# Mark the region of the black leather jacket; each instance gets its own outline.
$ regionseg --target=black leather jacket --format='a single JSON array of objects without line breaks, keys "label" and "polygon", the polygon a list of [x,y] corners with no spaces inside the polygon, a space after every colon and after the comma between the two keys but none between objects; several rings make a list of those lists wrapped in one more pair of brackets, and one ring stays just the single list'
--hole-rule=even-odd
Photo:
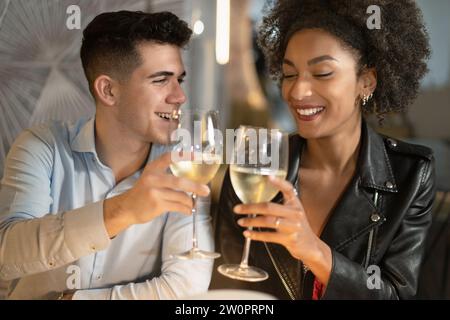
[{"label": "black leather jacket", "polygon": [[[321,239],[332,248],[332,270],[328,285],[322,299],[405,299],[413,297],[416,293],[419,271],[422,260],[426,235],[431,222],[431,211],[435,193],[434,161],[432,151],[428,148],[399,141],[382,136],[375,132],[363,120],[360,152],[356,173],[331,215],[321,235]],[[253,283],[228,279],[217,272],[215,268],[211,288],[232,288],[262,291],[273,295],[280,299],[311,299],[314,275],[309,271],[303,269],[300,261],[292,257],[286,249],[280,245],[252,241],[249,264],[265,269],[269,274],[269,280]],[[216,248],[222,253],[222,257],[216,261],[215,267],[224,263],[240,263],[244,240],[242,235],[243,229],[236,224],[237,217],[232,211],[233,206],[240,202],[233,189],[227,172],[222,187],[220,199],[214,218]],[[293,134],[290,138],[290,166],[287,179],[296,186],[301,152],[305,139]],[[281,202],[283,197],[279,193],[272,201]],[[381,272],[381,278],[376,275],[377,266]]]}]

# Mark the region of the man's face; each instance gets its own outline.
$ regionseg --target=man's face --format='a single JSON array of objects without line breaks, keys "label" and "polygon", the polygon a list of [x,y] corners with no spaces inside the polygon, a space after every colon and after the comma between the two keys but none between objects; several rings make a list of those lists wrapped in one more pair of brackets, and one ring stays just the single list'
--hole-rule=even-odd
[{"label": "man's face", "polygon": [[164,114],[169,114],[187,100],[181,85],[185,72],[179,47],[167,44],[144,43],[136,46],[141,58],[142,64],[134,70],[127,80],[119,84],[119,98],[117,104],[117,116],[120,128],[139,141],[152,143],[167,144],[169,140],[169,121],[164,118]]}]

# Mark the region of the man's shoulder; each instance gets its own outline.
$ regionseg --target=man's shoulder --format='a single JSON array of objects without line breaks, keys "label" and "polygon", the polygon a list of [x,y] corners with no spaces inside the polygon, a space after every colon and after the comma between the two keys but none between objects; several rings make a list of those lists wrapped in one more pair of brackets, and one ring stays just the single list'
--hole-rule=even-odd
[{"label": "man's shoulder", "polygon": [[85,118],[79,120],[71,121],[65,121],[51,120],[44,123],[38,124],[24,130],[23,135],[28,136],[32,136],[51,147],[55,147],[57,145],[65,145],[70,147],[70,143],[73,139],[78,133],[83,126],[89,119]]}]

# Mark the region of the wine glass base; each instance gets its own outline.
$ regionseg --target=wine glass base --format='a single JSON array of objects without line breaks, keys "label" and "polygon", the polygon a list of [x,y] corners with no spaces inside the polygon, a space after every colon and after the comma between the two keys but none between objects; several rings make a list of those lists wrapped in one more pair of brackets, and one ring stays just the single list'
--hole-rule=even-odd
[{"label": "wine glass base", "polygon": [[173,255],[173,257],[183,260],[202,259],[215,259],[220,257],[221,255],[220,253],[204,251],[197,248],[194,248],[190,250],[185,252]]},{"label": "wine glass base", "polygon": [[242,267],[238,264],[225,264],[219,266],[217,270],[223,275],[230,278],[243,281],[253,282],[257,282],[266,280],[269,276],[267,272],[259,268],[251,266],[246,267]]}]

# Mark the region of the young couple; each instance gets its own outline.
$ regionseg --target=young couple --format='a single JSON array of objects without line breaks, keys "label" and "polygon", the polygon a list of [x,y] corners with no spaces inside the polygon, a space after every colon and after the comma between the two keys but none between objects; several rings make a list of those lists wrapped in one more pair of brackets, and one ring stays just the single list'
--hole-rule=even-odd
[{"label": "young couple", "polygon": [[[381,119],[387,112],[404,110],[416,97],[429,53],[427,38],[419,10],[412,1],[378,0],[383,16],[381,30],[368,30],[366,9],[373,1],[291,1],[277,1],[266,14],[260,32],[260,44],[269,62],[271,72],[280,82],[282,94],[297,124],[298,131],[290,137],[290,159],[287,180],[274,182],[282,192],[271,203],[240,205],[227,173],[223,184],[213,233],[209,213],[209,187],[166,173],[171,160],[164,146],[168,141],[169,126],[163,114],[178,110],[187,99],[181,85],[186,74],[180,53],[192,34],[186,23],[170,13],[115,12],[98,15],[85,29],[81,51],[81,60],[96,106],[95,117],[71,123],[55,122],[26,130],[17,138],[8,155],[0,191],[0,281],[8,281],[7,299],[173,299],[202,293],[211,288],[245,288],[269,293],[280,299],[405,299],[415,296],[426,234],[430,223],[435,181],[433,157],[429,149],[381,136],[368,126],[362,114],[374,113]],[[198,229],[199,242],[203,249],[220,251],[222,258],[215,263],[235,263],[240,260],[246,227],[256,227],[247,236],[254,240],[249,261],[269,272],[269,280],[257,283],[230,280],[218,274],[212,260],[179,260],[171,255],[190,249],[192,228],[191,211],[193,204],[188,192],[200,195]],[[377,266],[380,271],[379,287],[368,286],[368,266]],[[69,266],[79,269],[79,288],[68,289]],[[258,214],[257,218],[245,218],[252,213]],[[262,231],[258,227],[269,228],[274,231]]]}]

